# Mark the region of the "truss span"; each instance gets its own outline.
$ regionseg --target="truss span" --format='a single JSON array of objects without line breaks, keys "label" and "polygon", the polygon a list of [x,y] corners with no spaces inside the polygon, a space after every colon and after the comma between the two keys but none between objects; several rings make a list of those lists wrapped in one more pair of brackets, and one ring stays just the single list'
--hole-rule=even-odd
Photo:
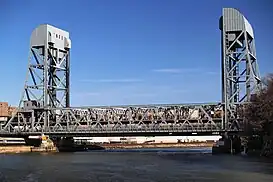
[{"label": "truss span", "polygon": [[136,106],[96,107],[74,108],[47,108],[49,109],[34,108],[26,110],[22,108],[17,114],[14,119],[2,126],[1,134],[11,133],[15,135],[22,134],[34,134],[45,133],[53,135],[97,135],[106,135],[104,136],[120,134],[135,135],[146,135],[146,133],[160,135],[164,135],[168,133],[175,134],[180,133],[201,133],[219,134],[223,127],[223,108],[221,103],[212,103],[210,104],[202,104],[196,105],[192,104],[186,105],[158,105]]}]

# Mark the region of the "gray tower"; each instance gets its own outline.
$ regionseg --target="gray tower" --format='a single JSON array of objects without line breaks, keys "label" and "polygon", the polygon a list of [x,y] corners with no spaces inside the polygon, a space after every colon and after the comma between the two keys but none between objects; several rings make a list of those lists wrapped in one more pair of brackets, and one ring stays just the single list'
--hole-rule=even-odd
[{"label": "gray tower", "polygon": [[45,108],[68,107],[70,106],[69,93],[69,81],[70,54],[71,42],[69,38],[69,33],[60,29],[53,27],[53,26],[44,24],[37,27],[32,33],[30,43],[30,54],[28,68],[28,74],[26,80],[24,89],[24,93],[19,104],[24,103],[24,108],[32,108],[38,107]]},{"label": "gray tower", "polygon": [[220,19],[220,27],[222,38],[222,101],[224,104],[223,129],[227,130],[238,130],[240,127],[238,108],[237,106],[245,102],[250,101],[252,95],[259,89],[260,85],[260,76],[257,62],[254,35],[252,27],[246,18],[237,10],[233,8],[223,8],[223,14]]}]

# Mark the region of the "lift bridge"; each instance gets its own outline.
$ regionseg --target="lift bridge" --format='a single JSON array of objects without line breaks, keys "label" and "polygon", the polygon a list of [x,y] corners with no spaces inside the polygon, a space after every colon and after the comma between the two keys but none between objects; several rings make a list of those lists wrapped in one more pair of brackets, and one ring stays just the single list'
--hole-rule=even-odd
[{"label": "lift bridge", "polygon": [[68,32],[52,26],[45,24],[38,26],[32,33],[30,41],[30,53],[26,79],[23,92],[18,109],[16,114],[11,117],[9,121],[0,125],[0,136],[20,136],[39,135],[44,134],[54,136],[135,136],[191,135],[193,134],[202,135],[218,135],[224,133],[240,132],[244,130],[244,120],[243,116],[244,104],[250,101],[251,97],[261,87],[261,81],[256,56],[255,41],[252,27],[246,18],[237,10],[233,8],[224,8],[220,21],[219,26],[221,34],[222,61],[222,101],[215,103],[187,104],[152,105],[107,106],[87,107],[78,108],[70,106],[70,61],[71,41]]}]

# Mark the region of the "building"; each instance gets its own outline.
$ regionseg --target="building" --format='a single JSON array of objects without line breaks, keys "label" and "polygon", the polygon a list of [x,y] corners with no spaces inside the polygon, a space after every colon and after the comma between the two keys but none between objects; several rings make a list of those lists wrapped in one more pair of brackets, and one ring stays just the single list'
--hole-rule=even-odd
[{"label": "building", "polygon": [[16,111],[16,107],[9,106],[8,102],[0,102],[0,122],[7,121],[11,116],[12,118],[13,113],[14,115]]},{"label": "building", "polygon": [[8,111],[8,113],[9,117],[14,115],[15,113],[16,115],[16,111],[17,107],[9,106]]}]

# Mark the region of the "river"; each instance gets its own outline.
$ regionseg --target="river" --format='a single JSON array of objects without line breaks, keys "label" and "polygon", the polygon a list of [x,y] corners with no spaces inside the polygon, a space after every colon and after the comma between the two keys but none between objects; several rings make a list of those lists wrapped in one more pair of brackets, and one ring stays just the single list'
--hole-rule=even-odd
[{"label": "river", "polygon": [[252,182],[273,181],[273,161],[269,161],[269,159],[253,158],[245,156],[217,155],[210,154],[210,149],[140,149],[136,150],[114,150],[85,152],[67,153],[54,153],[0,154],[0,182],[28,182],[32,181],[51,182],[59,181],[66,182],[82,181],[101,182],[107,181],[136,182],[157,182],[188,181],[201,182],[205,181],[210,182],[214,181],[229,182],[237,181],[244,182]]}]

